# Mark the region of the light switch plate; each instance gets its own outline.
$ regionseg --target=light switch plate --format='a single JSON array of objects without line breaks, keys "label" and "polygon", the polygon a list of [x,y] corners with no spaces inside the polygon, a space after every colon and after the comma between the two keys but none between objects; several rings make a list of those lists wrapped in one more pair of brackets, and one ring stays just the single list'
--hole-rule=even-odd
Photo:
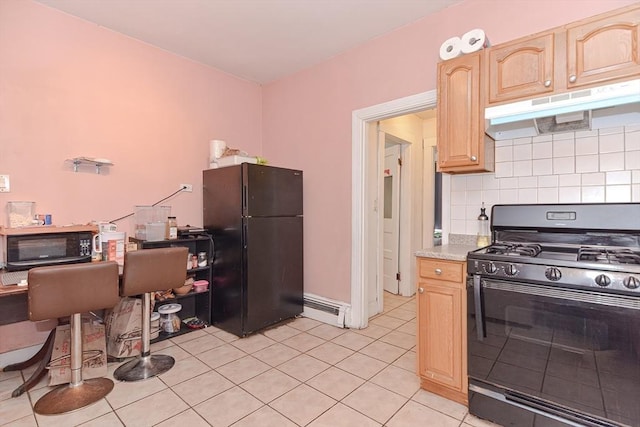
[{"label": "light switch plate", "polygon": [[10,182],[9,175],[0,175],[0,192],[10,192]]}]

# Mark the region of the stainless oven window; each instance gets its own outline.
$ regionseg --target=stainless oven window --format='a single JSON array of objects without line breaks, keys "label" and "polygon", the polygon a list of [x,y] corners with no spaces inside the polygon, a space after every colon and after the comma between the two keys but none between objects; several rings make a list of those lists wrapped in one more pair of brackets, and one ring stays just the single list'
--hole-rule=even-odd
[{"label": "stainless oven window", "polygon": [[640,407],[637,403],[640,388],[640,299],[621,295],[603,294],[587,291],[539,286],[499,280],[477,280],[475,292],[472,280],[469,284],[468,327],[469,375],[471,380],[504,390],[507,396],[511,393],[546,404],[550,402],[561,407],[628,425],[640,425]]},{"label": "stainless oven window", "polygon": [[64,237],[60,237],[58,238],[34,239],[28,239],[19,241],[17,247],[18,251],[18,260],[21,261],[34,260],[50,258],[61,258],[67,256],[67,251],[68,239]]}]

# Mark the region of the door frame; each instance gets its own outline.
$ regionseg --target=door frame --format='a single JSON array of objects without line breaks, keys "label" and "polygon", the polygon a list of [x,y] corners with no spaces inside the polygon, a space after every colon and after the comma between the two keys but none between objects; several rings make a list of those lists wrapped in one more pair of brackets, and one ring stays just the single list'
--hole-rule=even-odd
[{"label": "door frame", "polygon": [[[367,187],[368,178],[377,172],[369,170],[372,163],[371,156],[377,156],[377,148],[371,146],[369,138],[371,130],[369,125],[373,122],[437,107],[437,91],[433,90],[361,109],[352,111],[352,240],[351,263],[351,308],[347,326],[354,328],[365,328],[368,324],[368,291],[366,283],[381,280],[379,262],[376,255],[380,250],[370,251],[370,245],[379,246],[378,236],[381,225],[378,215],[372,215],[376,201]],[[443,236],[446,234],[443,223]],[[443,206],[448,202],[443,201]]]}]

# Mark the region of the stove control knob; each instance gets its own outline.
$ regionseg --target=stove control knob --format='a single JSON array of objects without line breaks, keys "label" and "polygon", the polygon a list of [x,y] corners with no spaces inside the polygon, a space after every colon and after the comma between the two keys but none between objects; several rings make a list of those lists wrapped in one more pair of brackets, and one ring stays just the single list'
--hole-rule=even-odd
[{"label": "stove control knob", "polygon": [[553,281],[557,281],[561,279],[562,275],[561,270],[555,267],[548,267],[545,271],[545,276],[548,280]]},{"label": "stove control knob", "polygon": [[639,287],[640,287],[640,279],[637,278],[633,276],[626,277],[623,281],[624,286],[629,289],[635,289]]},{"label": "stove control knob", "polygon": [[506,274],[510,276],[514,276],[519,272],[516,267],[516,266],[512,264],[509,264],[504,267],[504,269]]},{"label": "stove control knob", "polygon": [[493,262],[489,262],[489,263],[484,265],[484,268],[487,273],[494,274],[496,273],[498,269],[494,263]]},{"label": "stove control knob", "polygon": [[611,280],[608,276],[604,274],[599,274],[595,279],[596,284],[602,287],[610,286]]}]

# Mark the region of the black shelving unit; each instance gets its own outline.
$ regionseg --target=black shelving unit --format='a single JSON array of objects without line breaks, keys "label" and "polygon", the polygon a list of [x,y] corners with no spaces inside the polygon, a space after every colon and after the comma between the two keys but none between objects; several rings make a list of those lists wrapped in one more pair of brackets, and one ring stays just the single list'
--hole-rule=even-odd
[{"label": "black shelving unit", "polygon": [[[213,251],[213,242],[210,236],[206,234],[199,234],[170,240],[152,241],[141,240],[131,237],[128,240],[137,244],[139,250],[168,247],[187,247],[190,253],[196,255],[202,252],[207,252],[207,266],[187,269],[187,277],[192,276],[194,281],[201,280],[207,280],[209,283],[209,287],[206,291],[200,292],[196,292],[192,289],[189,293],[182,295],[175,295],[175,298],[157,301],[154,308],[157,312],[157,307],[161,305],[175,303],[181,304],[182,308],[178,314],[181,319],[195,317],[206,322],[207,326],[211,324],[211,294]],[[159,337],[151,341],[152,343],[187,333],[194,330],[181,323],[181,328],[178,332],[170,333],[160,332]],[[187,259],[185,259],[185,269],[187,266]]]}]

